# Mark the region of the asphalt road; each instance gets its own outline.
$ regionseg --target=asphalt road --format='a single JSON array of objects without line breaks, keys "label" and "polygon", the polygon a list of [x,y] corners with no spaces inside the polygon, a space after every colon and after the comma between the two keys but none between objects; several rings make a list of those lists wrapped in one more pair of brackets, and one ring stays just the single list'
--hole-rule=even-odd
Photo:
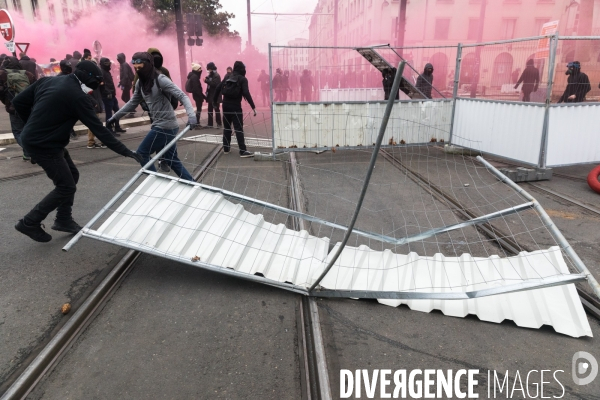
[{"label": "asphalt road", "polygon": [[[29,397],[53,399],[155,398],[254,398],[295,399],[300,397],[296,316],[298,296],[284,291],[143,255],[117,292],[57,366]],[[447,317],[438,312],[422,313],[403,307],[393,308],[370,301],[319,299],[318,304],[322,325],[333,397],[340,396],[340,369],[392,369],[479,369],[479,381],[487,383],[487,370],[508,376],[512,387],[517,369],[522,378],[531,370],[563,370],[558,376],[565,390],[553,380],[545,386],[544,396],[579,399],[600,399],[600,378],[586,386],[574,385],[571,375],[571,358],[576,351],[587,351],[600,359],[598,348],[599,321],[588,318],[596,338],[569,338],[547,327],[537,330],[520,328],[508,320],[498,325],[480,321],[476,317],[458,318]],[[70,237],[56,232],[50,244],[34,244],[11,227],[52,185],[43,174],[14,181],[0,181],[0,202],[3,208],[0,250],[2,278],[0,284],[0,382],[26,364],[68,317],[60,315],[61,304],[70,301],[75,308],[124,252],[121,248],[83,238],[68,254],[60,250]],[[339,163],[330,153],[319,156],[301,155],[299,171],[309,209],[326,217],[348,218],[348,207],[330,193],[349,199],[356,199],[357,182],[347,179],[364,177],[365,154],[345,153]],[[73,217],[84,224],[138,168],[132,160],[119,157],[106,150],[86,150],[80,138],[71,152],[75,160],[83,163]],[[285,164],[241,159],[232,154],[220,158],[218,166],[204,178],[208,182],[283,205],[288,205]],[[599,259],[593,250],[599,236],[593,216],[555,199],[537,196],[590,268],[598,269]],[[390,187],[403,182],[401,175],[385,178],[393,170],[384,168],[374,176],[375,194],[368,198],[369,210],[383,210]],[[20,153],[14,146],[0,153],[0,178],[34,171],[38,168],[11,157]],[[376,226],[394,230],[398,216],[392,208],[388,213],[369,213],[358,222],[365,228]],[[179,145],[180,157],[190,164],[199,164],[213,146],[198,143]],[[544,183],[588,202],[595,201],[583,184],[557,179]],[[259,137],[268,136],[269,121],[259,117],[246,120],[247,130]],[[268,221],[286,223],[286,216],[255,207],[251,212],[266,212]],[[140,136],[127,142],[135,149],[146,127],[132,129],[122,137]],[[400,193],[399,201],[422,200],[407,183],[407,193]],[[339,172],[340,180],[318,172],[322,162]],[[440,214],[429,222],[433,225],[452,220],[450,215]],[[457,237],[454,246],[445,250],[465,251]],[[485,242],[478,251],[489,252],[495,249]],[[467,236],[474,241],[478,233],[467,230]],[[486,398],[485,385],[480,386],[480,398]],[[415,218],[425,210],[413,207]],[[568,173],[583,174],[584,167]],[[193,133],[219,134],[208,130]],[[534,374],[533,381],[540,382],[540,375]]]}]

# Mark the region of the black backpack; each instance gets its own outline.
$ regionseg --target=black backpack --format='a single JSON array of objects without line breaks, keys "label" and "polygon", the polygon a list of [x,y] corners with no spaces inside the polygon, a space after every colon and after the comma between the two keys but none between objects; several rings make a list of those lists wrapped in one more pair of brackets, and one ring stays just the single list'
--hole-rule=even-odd
[{"label": "black backpack", "polygon": [[188,93],[193,93],[192,83],[191,78],[188,78],[185,85],[185,91]]},{"label": "black backpack", "polygon": [[241,86],[240,80],[238,76],[230,76],[225,82],[221,90],[221,92],[224,96],[231,97],[235,98],[240,96],[242,91]]}]

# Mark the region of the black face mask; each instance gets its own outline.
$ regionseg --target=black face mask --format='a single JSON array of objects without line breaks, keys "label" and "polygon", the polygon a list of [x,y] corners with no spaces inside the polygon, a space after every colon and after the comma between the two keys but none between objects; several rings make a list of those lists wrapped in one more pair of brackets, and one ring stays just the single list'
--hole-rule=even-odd
[{"label": "black face mask", "polygon": [[570,68],[565,72],[565,75],[571,75],[573,74],[573,70],[574,69]]}]

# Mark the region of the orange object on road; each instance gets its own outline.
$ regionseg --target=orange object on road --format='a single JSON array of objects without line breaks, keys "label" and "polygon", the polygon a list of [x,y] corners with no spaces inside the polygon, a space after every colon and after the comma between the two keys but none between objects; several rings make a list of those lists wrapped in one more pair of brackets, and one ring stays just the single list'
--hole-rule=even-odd
[{"label": "orange object on road", "polygon": [[590,187],[596,192],[600,194],[600,183],[599,179],[600,175],[600,165],[596,167],[588,174],[587,181]]}]

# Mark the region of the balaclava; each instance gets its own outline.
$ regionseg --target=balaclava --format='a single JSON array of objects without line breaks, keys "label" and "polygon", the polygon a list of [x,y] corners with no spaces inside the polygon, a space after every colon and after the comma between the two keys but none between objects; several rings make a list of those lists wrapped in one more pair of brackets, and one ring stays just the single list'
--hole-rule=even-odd
[{"label": "balaclava", "polygon": [[136,71],[141,82],[143,94],[150,95],[153,87],[155,78],[159,75],[154,66],[154,62],[155,58],[149,53],[145,52],[138,52],[133,55],[133,60],[143,60],[143,68]]},{"label": "balaclava", "polygon": [[103,80],[101,71],[96,65],[96,64],[88,60],[84,60],[77,64],[76,69],[74,73],[77,77],[81,83],[93,90],[97,89]]},{"label": "balaclava", "polygon": [[103,57],[100,61],[100,67],[104,70],[110,72],[111,64],[111,63],[110,59]]}]

